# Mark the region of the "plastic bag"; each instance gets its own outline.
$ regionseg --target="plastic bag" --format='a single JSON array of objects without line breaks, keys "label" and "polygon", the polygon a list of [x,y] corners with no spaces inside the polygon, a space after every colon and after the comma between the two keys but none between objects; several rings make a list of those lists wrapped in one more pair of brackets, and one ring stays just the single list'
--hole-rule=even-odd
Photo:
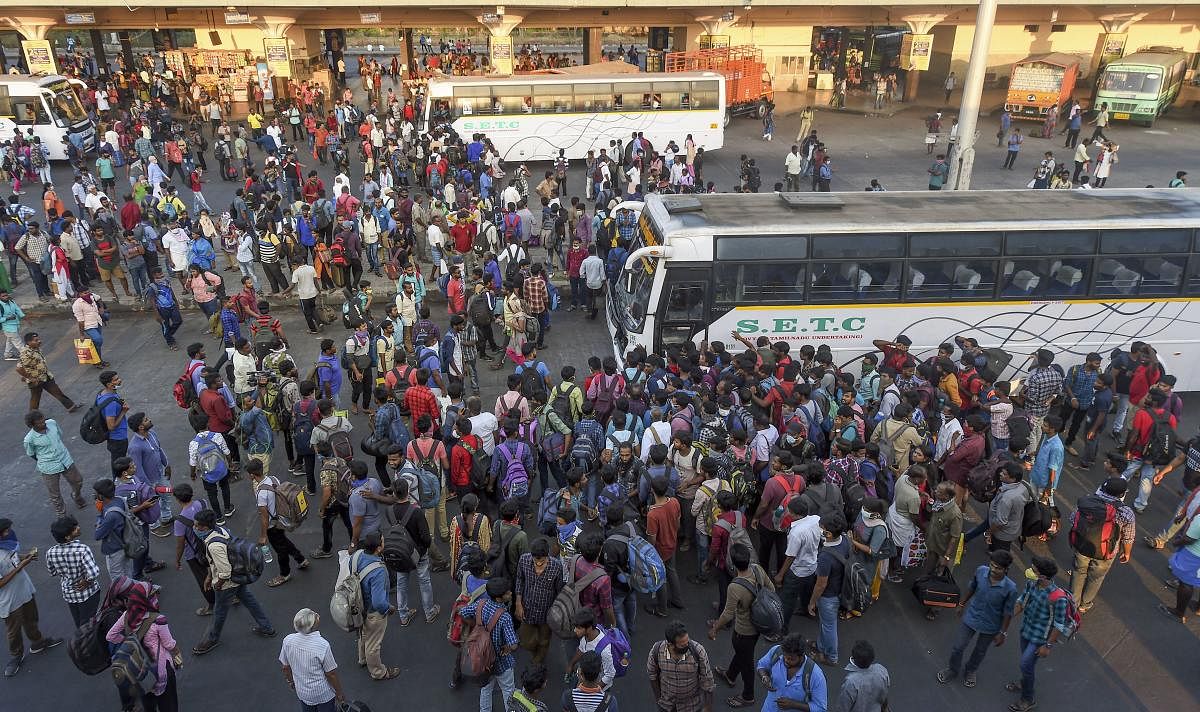
[{"label": "plastic bag", "polygon": [[100,358],[97,350],[93,342],[90,338],[74,339],[74,346],[79,365],[94,365],[100,363]]}]

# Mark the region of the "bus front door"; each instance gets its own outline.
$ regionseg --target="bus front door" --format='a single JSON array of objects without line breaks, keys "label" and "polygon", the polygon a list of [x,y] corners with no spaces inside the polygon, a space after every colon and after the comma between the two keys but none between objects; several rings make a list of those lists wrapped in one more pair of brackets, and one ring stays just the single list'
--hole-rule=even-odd
[{"label": "bus front door", "polygon": [[704,267],[690,267],[680,268],[672,267],[667,274],[659,316],[656,348],[661,349],[670,344],[682,344],[699,336],[706,338],[711,314],[711,269]]}]

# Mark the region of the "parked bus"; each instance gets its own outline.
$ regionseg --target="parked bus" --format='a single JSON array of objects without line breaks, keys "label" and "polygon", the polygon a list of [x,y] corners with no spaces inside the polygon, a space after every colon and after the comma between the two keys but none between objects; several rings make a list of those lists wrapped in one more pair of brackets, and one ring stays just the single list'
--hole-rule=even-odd
[{"label": "parked bus", "polygon": [[[1182,364],[1200,361],[1200,198],[1197,191],[1163,190],[910,192],[647,195],[624,272],[610,286],[607,303],[609,329],[618,358],[637,346],[656,349],[688,341],[731,341],[731,332],[778,341],[830,344],[840,364],[871,350],[873,340],[909,334],[916,354],[930,354],[957,334],[971,334],[984,346],[1008,350],[1017,368],[1038,348],[1048,347],[1075,360],[1141,339],[1154,343],[1165,361]],[[1200,387],[1200,370],[1176,368],[1182,391]]]},{"label": "parked bus", "polygon": [[1030,56],[1013,64],[1005,101],[1005,110],[1009,111],[1013,118],[1044,120],[1051,111],[1059,112],[1071,99],[1079,71],[1079,61],[1076,57],[1063,53],[1048,53]]},{"label": "parked bus", "polygon": [[31,133],[48,147],[51,160],[66,160],[66,152],[63,138],[73,134],[80,136],[85,151],[95,150],[95,128],[88,116],[76,92],[86,87],[81,81],[57,75],[0,75],[0,141],[10,140],[17,134],[27,136]]},{"label": "parked bus", "polygon": [[1101,73],[1093,106],[1097,107],[1102,103],[1108,103],[1111,120],[1124,120],[1152,125],[1156,118],[1167,112],[1178,95],[1186,74],[1188,56],[1185,52],[1160,49],[1138,52],[1109,63]]},{"label": "parked bus", "polygon": [[663,147],[672,139],[681,147],[690,133],[697,146],[709,151],[723,147],[725,101],[723,76],[714,72],[685,73],[585,74],[534,74],[503,77],[489,76],[441,77],[429,79],[425,118],[427,125],[450,122],[457,133],[468,141],[473,134],[485,133],[505,162],[553,160],[562,148],[569,159],[583,159],[589,150],[608,149],[611,141],[627,143],[632,132],[642,132],[654,147]]}]

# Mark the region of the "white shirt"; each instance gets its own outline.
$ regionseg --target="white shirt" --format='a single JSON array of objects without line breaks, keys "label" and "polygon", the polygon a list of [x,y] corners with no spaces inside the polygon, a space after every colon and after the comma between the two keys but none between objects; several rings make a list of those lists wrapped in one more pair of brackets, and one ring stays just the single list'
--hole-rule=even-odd
[{"label": "white shirt", "polygon": [[963,430],[959,421],[955,418],[948,418],[939,430],[935,453],[935,458],[940,459],[945,453],[949,451],[954,444],[961,440],[963,434]]},{"label": "white shirt", "polygon": [[600,679],[603,690],[608,690],[611,686],[615,677],[615,667],[612,657],[612,645],[607,645],[602,648],[597,647],[605,640],[605,636],[598,633],[594,641],[588,641],[586,636],[580,638],[578,649],[581,653],[595,650],[600,656],[602,661],[602,671]]},{"label": "white shirt", "polygon": [[90,211],[97,211],[101,206],[101,199],[107,196],[98,191],[94,192],[89,191],[84,201],[84,206]]},{"label": "white shirt", "polygon": [[494,452],[496,446],[495,433],[498,427],[498,422],[494,414],[486,411],[468,418],[472,426],[472,434],[479,436],[481,439],[483,448],[487,455],[491,456]]},{"label": "white shirt", "polygon": [[[656,421],[648,426],[643,433],[641,444],[640,457],[646,464],[650,464],[649,453],[651,447],[660,443],[670,448],[672,437],[670,422]],[[655,433],[659,436],[657,441],[655,435],[651,433]]]},{"label": "white shirt", "polygon": [[257,363],[252,351],[250,354],[243,354],[235,350],[232,356],[234,371],[234,378],[233,389],[235,393],[245,393],[253,389],[250,383],[250,373],[257,370]]},{"label": "white shirt", "polygon": [[440,227],[435,224],[430,224],[427,229],[427,238],[428,244],[432,247],[442,247],[445,242],[444,234]]},{"label": "white shirt", "polygon": [[330,702],[336,695],[325,674],[338,668],[328,642],[317,632],[307,633],[292,633],[284,638],[279,658],[280,665],[290,668],[297,698],[305,705],[315,706]]},{"label": "white shirt", "polygon": [[785,158],[785,171],[790,174],[797,174],[801,173],[803,160],[802,156],[798,153],[789,152]]},{"label": "white shirt", "polygon": [[518,245],[510,244],[500,251],[496,258],[498,264],[505,265],[511,259],[515,260],[518,264],[523,260],[527,258],[523,249]]},{"label": "white shirt", "polygon": [[812,514],[793,522],[787,536],[786,556],[793,557],[793,562],[790,569],[795,576],[802,578],[815,574],[817,567],[817,558],[823,538],[820,526],[820,516]]},{"label": "white shirt", "polygon": [[173,228],[166,233],[162,238],[164,246],[166,247],[170,254],[173,271],[179,272],[184,271],[187,267],[188,235],[182,228]]},{"label": "white shirt", "polygon": [[110,109],[110,105],[108,99],[108,93],[104,90],[96,91],[96,100],[97,110],[106,111]]},{"label": "white shirt", "polygon": [[296,294],[299,299],[314,299],[319,294],[315,282],[315,269],[310,265],[305,264],[298,267],[294,270],[291,276],[291,284],[296,286]]},{"label": "white shirt", "polygon": [[236,259],[240,262],[251,262],[254,256],[253,251],[253,247],[254,239],[247,233],[242,233],[239,239],[238,247],[236,255]]},{"label": "white shirt", "polygon": [[606,279],[604,263],[597,255],[590,255],[580,264],[580,270],[581,276],[585,279],[588,289],[598,289],[602,287]]}]

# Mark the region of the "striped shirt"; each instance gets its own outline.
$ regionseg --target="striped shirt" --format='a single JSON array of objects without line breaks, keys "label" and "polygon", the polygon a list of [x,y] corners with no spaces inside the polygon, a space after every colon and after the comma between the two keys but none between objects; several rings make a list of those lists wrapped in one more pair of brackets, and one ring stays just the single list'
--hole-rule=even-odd
[{"label": "striped shirt", "polygon": [[279,659],[281,665],[290,668],[297,698],[304,704],[314,706],[326,703],[335,698],[335,693],[325,674],[336,669],[337,665],[328,642],[317,632],[304,634],[298,632],[287,635],[283,641]]},{"label": "striped shirt", "polygon": [[[78,604],[85,602],[100,591],[100,571],[92,551],[89,547],[76,539],[68,543],[51,546],[47,551],[45,557],[47,569],[51,575],[59,577],[62,594],[65,602]],[[87,580],[91,584],[81,590],[76,586],[81,582]]]},{"label": "striped shirt", "polygon": [[272,233],[267,233],[259,238],[258,243],[260,261],[264,264],[273,264],[278,262],[279,238]]}]

